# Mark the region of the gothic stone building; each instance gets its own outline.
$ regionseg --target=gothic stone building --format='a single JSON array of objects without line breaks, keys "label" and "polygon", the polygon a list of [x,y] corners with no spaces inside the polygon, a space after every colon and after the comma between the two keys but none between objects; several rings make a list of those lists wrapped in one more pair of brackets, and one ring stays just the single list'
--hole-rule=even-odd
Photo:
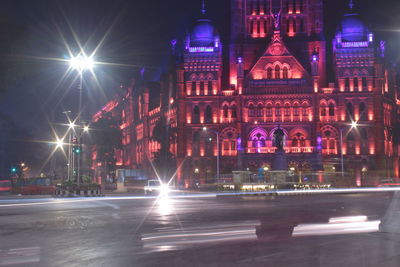
[{"label": "gothic stone building", "polygon": [[[124,133],[124,150],[119,152],[119,165],[123,168],[149,169],[149,163],[160,146],[151,137],[154,126],[160,116],[166,116],[177,131],[176,142],[170,146],[176,158],[178,171],[177,178],[179,184],[191,185],[195,182],[205,183],[213,180],[217,171],[216,161],[219,152],[219,167],[222,178],[234,170],[270,171],[275,149],[271,141],[275,131],[279,126],[285,133],[285,149],[290,170],[301,179],[310,177],[319,182],[327,182],[330,177],[342,176],[342,156],[344,178],[348,184],[358,185],[377,184],[381,178],[399,177],[399,147],[395,141],[395,129],[398,118],[399,101],[397,97],[396,78],[385,57],[385,42],[377,40],[374,35],[362,21],[352,2],[337,28],[332,44],[332,51],[328,51],[324,31],[323,0],[231,0],[231,33],[229,43],[222,43],[218,32],[204,10],[187,35],[180,60],[160,83],[160,96],[150,97],[152,90],[145,84],[131,86],[125,98],[114,106],[122,106],[119,113],[123,121],[121,128]],[[328,66],[327,57],[331,57],[332,66]],[[222,53],[225,48],[228,54],[225,58]]]}]

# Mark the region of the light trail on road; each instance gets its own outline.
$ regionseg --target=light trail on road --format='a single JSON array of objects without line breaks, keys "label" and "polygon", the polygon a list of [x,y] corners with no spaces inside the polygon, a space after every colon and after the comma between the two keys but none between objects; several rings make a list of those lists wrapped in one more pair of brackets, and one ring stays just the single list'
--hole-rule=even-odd
[{"label": "light trail on road", "polygon": [[[400,191],[400,187],[393,187],[389,188],[360,188],[326,189],[304,190],[275,190],[252,192],[237,192],[215,193],[196,193],[180,195],[171,195],[168,197],[172,199],[187,198],[214,198],[220,196],[231,196],[262,195],[272,195],[279,196],[300,195],[323,194],[360,193],[391,192]],[[134,200],[157,199],[159,196],[114,196],[110,197],[106,196],[107,197],[97,197],[85,198],[81,197],[72,199],[43,198],[41,199],[6,199],[0,200],[0,208],[5,207],[13,207],[22,206],[41,205],[58,204],[82,202],[110,201],[117,200]],[[16,202],[18,203],[11,203]]]}]

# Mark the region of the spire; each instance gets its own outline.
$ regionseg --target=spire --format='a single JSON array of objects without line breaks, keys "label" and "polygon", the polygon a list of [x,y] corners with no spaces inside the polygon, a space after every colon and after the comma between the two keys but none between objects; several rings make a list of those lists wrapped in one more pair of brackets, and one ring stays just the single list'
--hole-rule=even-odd
[{"label": "spire", "polygon": [[354,4],[353,0],[350,0],[349,2],[349,6],[350,10],[353,10],[354,6]]},{"label": "spire", "polygon": [[204,16],[206,12],[205,5],[205,0],[202,0],[202,7],[201,12],[203,16]]}]

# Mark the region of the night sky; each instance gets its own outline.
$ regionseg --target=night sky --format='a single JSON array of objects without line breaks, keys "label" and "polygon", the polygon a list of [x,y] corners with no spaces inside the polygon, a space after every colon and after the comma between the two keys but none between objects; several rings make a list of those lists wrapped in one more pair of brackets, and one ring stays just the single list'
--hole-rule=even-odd
[{"label": "night sky", "polygon": [[[0,12],[0,43],[6,43],[0,46],[2,56],[8,60],[0,69],[5,80],[1,85],[0,96],[0,127],[12,128],[19,133],[2,135],[6,149],[8,143],[15,142],[20,146],[0,156],[0,163],[4,169],[14,162],[26,161],[35,166],[38,170],[52,149],[47,145],[31,142],[54,139],[49,122],[62,123],[66,121],[62,111],[77,109],[78,83],[73,81],[77,73],[72,73],[63,78],[68,68],[66,62],[55,60],[68,57],[68,47],[74,52],[79,51],[76,37],[89,53],[104,39],[95,56],[96,61],[115,63],[96,66],[95,72],[99,87],[90,73],[85,73],[84,93],[85,107],[84,117],[88,117],[116,93],[121,83],[128,86],[134,73],[144,66],[152,79],[156,79],[162,71],[168,57],[170,39],[182,40],[187,30],[200,14],[201,0],[150,0],[146,1],[130,0],[110,0],[106,1],[82,0],[49,1],[43,0],[3,0]],[[362,15],[366,24],[375,32],[377,37],[388,40],[394,51],[400,44],[400,0],[356,0],[355,5]],[[229,0],[206,0],[207,13],[218,29],[225,44],[229,33]],[[327,40],[329,43],[343,14],[347,0],[325,0],[325,21]],[[393,53],[392,59],[395,63],[400,55]],[[21,145],[30,149],[20,149]]]}]

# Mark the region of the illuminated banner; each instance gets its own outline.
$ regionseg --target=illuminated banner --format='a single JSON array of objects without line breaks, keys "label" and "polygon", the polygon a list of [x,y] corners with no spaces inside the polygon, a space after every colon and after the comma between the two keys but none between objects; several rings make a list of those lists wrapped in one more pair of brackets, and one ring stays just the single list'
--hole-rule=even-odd
[{"label": "illuminated banner", "polygon": [[189,47],[189,52],[214,52],[214,48],[212,47]]},{"label": "illuminated banner", "polygon": [[369,45],[367,41],[362,41],[364,42],[344,42],[342,43],[342,47],[348,48],[349,47],[368,47]]}]

